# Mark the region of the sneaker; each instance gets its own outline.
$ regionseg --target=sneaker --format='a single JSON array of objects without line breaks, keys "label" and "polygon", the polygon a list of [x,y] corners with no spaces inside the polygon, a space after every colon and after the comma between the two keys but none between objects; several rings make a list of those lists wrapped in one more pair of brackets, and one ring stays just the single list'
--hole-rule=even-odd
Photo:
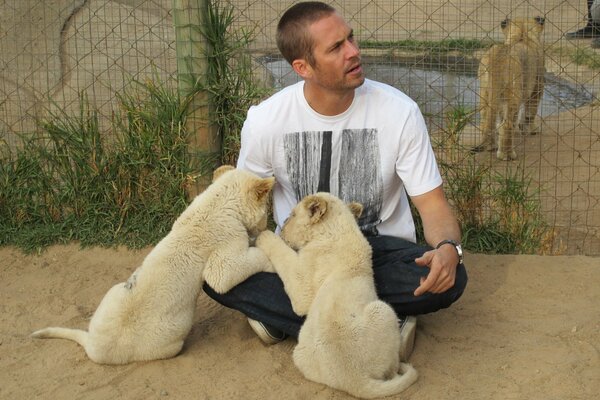
[{"label": "sneaker", "polygon": [[288,335],[281,331],[273,327],[256,320],[248,318],[248,322],[250,326],[257,335],[265,344],[270,345],[275,344],[282,341],[286,339]]},{"label": "sneaker", "polygon": [[600,37],[599,37],[592,40],[590,46],[595,49],[600,49]]},{"label": "sneaker", "polygon": [[576,31],[567,33],[563,36],[568,39],[582,39],[600,37],[600,27],[593,25],[588,25]]},{"label": "sneaker", "polygon": [[413,351],[416,331],[416,327],[417,319],[415,316],[406,316],[398,320],[400,328],[401,340],[399,355],[401,362],[407,362]]}]

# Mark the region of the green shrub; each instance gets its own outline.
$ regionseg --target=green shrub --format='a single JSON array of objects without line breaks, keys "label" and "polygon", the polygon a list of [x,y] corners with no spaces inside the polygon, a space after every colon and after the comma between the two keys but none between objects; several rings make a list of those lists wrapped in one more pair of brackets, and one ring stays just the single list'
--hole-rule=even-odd
[{"label": "green shrub", "polygon": [[[525,174],[521,167],[507,168],[501,172],[495,171],[491,164],[483,164],[470,150],[461,145],[460,136],[474,114],[473,110],[458,107],[446,113],[446,124],[440,135],[431,141],[437,154],[441,173],[444,179],[444,187],[446,195],[454,210],[461,227],[463,245],[468,250],[481,253],[525,253],[530,254],[543,252],[550,248],[555,234],[544,219],[540,204],[539,190],[535,189],[531,179]],[[422,228],[417,215],[415,215],[420,229]],[[421,231],[418,236],[422,241],[423,235]]]},{"label": "green shrub", "polygon": [[221,142],[221,164],[236,165],[240,147],[240,134],[248,108],[269,93],[268,89],[258,84],[253,74],[251,57],[247,50],[254,36],[253,31],[246,28],[232,29],[235,19],[234,8],[223,4],[217,0],[209,0],[208,9],[204,24],[198,27],[208,43],[206,54],[208,62],[208,67],[205,79],[197,82],[198,90],[206,91],[210,97],[210,122],[217,128]]},{"label": "green shrub", "polygon": [[131,247],[139,247],[155,243],[169,231],[174,220],[187,205],[186,188],[194,182],[193,166],[187,151],[185,124],[186,101],[179,98],[176,92],[152,81],[136,82],[132,89],[119,97],[120,108],[115,114],[110,135],[100,133],[97,113],[90,106],[86,98],[81,95],[79,114],[72,116],[63,111],[56,111],[40,123],[40,134],[28,139],[16,151],[3,146],[0,173],[0,244],[13,244],[27,250],[39,249],[50,244],[78,240],[84,245],[111,245],[124,244]]}]

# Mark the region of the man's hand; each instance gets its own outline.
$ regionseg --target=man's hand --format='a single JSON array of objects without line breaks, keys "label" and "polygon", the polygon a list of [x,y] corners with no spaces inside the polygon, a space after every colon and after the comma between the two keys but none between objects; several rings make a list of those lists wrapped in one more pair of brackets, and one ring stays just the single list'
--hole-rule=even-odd
[{"label": "man's hand", "polygon": [[415,290],[414,295],[419,296],[427,292],[436,293],[442,293],[454,286],[457,266],[459,259],[456,250],[450,245],[445,245],[437,249],[425,252],[421,257],[415,259],[416,264],[422,267],[426,267],[430,269],[429,274],[425,277],[421,277],[420,286]]},{"label": "man's hand", "polygon": [[[442,187],[438,187],[424,194],[411,198],[421,217],[426,241],[433,246],[446,239],[453,239],[459,242],[461,235],[459,225],[445,197]],[[430,268],[429,273],[426,278],[421,278],[420,286],[415,290],[414,295],[419,296],[427,292],[434,293],[442,293],[451,288],[455,284],[456,270],[459,259],[456,249],[451,245],[443,245],[438,249],[432,250],[425,253],[414,261],[420,266]]]}]

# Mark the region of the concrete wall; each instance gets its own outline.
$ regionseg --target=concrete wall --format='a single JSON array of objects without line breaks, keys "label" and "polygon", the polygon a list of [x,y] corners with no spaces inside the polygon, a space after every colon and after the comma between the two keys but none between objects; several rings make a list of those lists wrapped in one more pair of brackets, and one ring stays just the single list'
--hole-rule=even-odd
[{"label": "concrete wall", "polygon": [[113,106],[114,93],[122,90],[133,78],[143,80],[151,76],[154,70],[165,80],[175,76],[176,66],[174,35],[170,10],[172,0],[45,0],[21,0],[5,2],[0,9],[0,137],[9,142],[16,141],[15,133],[25,133],[35,131],[37,118],[43,118],[49,110],[56,106],[68,112],[79,110],[79,92],[86,92],[97,109],[106,116],[101,123],[107,127]]}]

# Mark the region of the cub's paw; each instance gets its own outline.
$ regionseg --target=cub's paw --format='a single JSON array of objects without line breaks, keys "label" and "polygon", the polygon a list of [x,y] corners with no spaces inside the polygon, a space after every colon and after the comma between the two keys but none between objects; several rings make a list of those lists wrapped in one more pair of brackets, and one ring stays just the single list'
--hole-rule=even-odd
[{"label": "cub's paw", "polygon": [[272,243],[277,240],[277,236],[274,232],[267,230],[262,232],[261,232],[259,236],[256,238],[255,245],[258,248],[264,251],[266,251],[271,247],[271,243]]},{"label": "cub's paw", "polygon": [[493,151],[497,149],[497,147],[494,141],[491,137],[492,136],[487,136],[479,143],[473,145],[470,149],[472,153],[488,151]]},{"label": "cub's paw", "polygon": [[536,124],[532,123],[533,124],[528,124],[524,123],[519,125],[519,129],[520,129],[522,135],[536,135],[540,133],[540,126]]},{"label": "cub's paw", "polygon": [[517,155],[515,151],[513,150],[508,151],[504,151],[498,150],[496,155],[498,160],[509,161],[517,159]]},{"label": "cub's paw", "polygon": [[525,117],[519,122],[519,129],[522,135],[536,135],[540,133],[541,129],[539,122],[535,117]]}]

